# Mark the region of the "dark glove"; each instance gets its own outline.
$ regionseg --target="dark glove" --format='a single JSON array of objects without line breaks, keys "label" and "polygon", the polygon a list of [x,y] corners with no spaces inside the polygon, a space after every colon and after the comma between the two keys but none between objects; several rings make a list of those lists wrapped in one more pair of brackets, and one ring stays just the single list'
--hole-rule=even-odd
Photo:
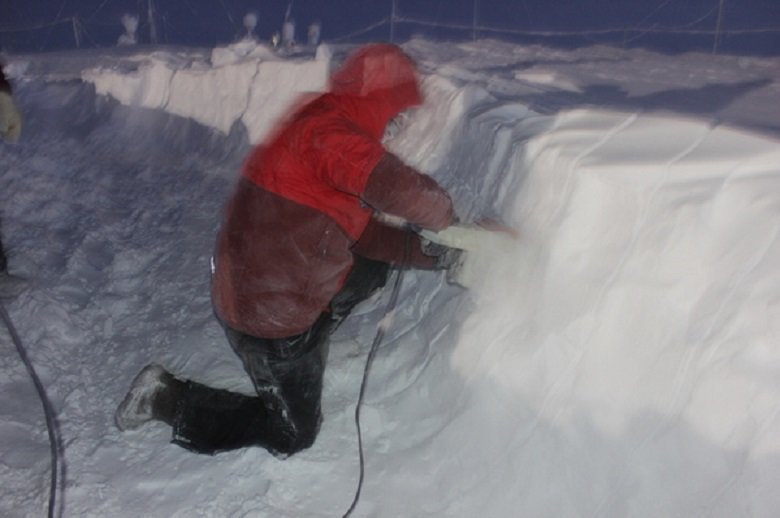
[{"label": "dark glove", "polygon": [[425,239],[421,239],[422,248],[423,254],[436,258],[434,269],[441,270],[447,270],[459,266],[462,260],[463,250],[458,249],[435,243]]}]

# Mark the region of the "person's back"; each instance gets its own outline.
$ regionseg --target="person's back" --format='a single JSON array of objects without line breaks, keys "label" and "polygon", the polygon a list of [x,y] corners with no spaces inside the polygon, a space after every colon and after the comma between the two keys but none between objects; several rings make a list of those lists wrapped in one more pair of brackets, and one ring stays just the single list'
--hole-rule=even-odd
[{"label": "person's back", "polygon": [[341,287],[353,263],[352,247],[361,239],[376,209],[388,212],[420,226],[437,230],[451,223],[452,207],[448,195],[431,179],[410,169],[386,151],[380,141],[388,122],[400,112],[421,103],[413,62],[393,45],[374,45],[352,57],[333,77],[331,90],[299,108],[269,142],[257,148],[246,162],[242,179],[228,208],[217,247],[213,288],[216,312],[230,326],[256,336],[279,337],[300,333],[315,321]]}]

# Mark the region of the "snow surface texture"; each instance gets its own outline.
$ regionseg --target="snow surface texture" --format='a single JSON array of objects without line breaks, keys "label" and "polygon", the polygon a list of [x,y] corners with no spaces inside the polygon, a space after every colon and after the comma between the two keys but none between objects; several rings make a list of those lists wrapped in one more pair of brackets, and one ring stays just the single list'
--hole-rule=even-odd
[{"label": "snow surface texture", "polygon": [[[451,190],[462,221],[496,216],[521,232],[516,244],[471,252],[472,290],[449,286],[440,272],[406,272],[397,313],[373,365],[363,412],[366,482],[355,516],[493,516],[738,516],[771,517],[780,509],[780,240],[780,68],[778,60],[688,54],[674,57],[602,47],[565,51],[487,41],[459,44],[413,40],[404,47],[422,65],[427,101],[388,146]],[[352,499],[359,472],[353,414],[366,354],[387,302],[387,292],[361,305],[333,338],[323,397],[325,421],[315,446],[287,460],[278,460],[259,448],[201,457],[170,444],[167,427],[155,423],[137,432],[119,433],[111,417],[134,375],[148,362],[158,361],[177,374],[235,390],[252,391],[210,310],[208,263],[222,208],[250,144],[260,141],[299,93],[323,89],[329,63],[342,59],[346,48],[321,48],[318,56],[279,57],[246,43],[208,53],[194,49],[88,51],[15,57],[10,67],[27,126],[18,146],[0,145],[0,202],[12,273],[29,278],[29,289],[6,304],[54,403],[62,431],[66,468],[61,496],[65,516],[195,516],[340,517]],[[0,516],[41,516],[48,498],[48,443],[39,401],[7,334],[0,331],[0,477]]]}]

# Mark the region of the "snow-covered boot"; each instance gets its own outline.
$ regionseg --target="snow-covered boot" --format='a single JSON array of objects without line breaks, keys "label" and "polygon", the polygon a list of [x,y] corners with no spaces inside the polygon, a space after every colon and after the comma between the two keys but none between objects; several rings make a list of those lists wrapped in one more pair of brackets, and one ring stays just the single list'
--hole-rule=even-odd
[{"label": "snow-covered boot", "polygon": [[158,364],[150,364],[140,371],[133,381],[127,394],[119,406],[115,414],[115,424],[121,431],[138,429],[144,424],[152,420],[159,420],[170,424],[172,420],[177,398],[180,392],[179,387],[184,384]]}]

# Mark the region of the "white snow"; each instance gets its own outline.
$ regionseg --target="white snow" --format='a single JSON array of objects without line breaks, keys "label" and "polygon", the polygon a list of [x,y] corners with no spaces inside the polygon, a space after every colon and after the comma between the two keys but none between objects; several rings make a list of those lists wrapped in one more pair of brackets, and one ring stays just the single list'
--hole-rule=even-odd
[{"label": "white snow", "polygon": [[159,52],[138,59],[137,69],[129,73],[125,70],[100,66],[85,69],[82,74],[83,80],[94,85],[97,93],[110,96],[125,105],[163,110],[172,114],[190,118],[202,124],[228,134],[234,122],[244,123],[252,142],[259,142],[264,138],[291,103],[305,93],[323,91],[327,85],[330,57],[328,52],[318,52],[314,60],[293,60],[280,58],[268,49],[252,41],[245,40],[226,48],[215,48],[209,61],[190,56],[184,62],[180,56]]},{"label": "white snow", "polygon": [[[413,40],[403,46],[422,66],[427,101],[388,146],[449,189],[464,222],[492,216],[519,230],[519,240],[469,252],[469,291],[447,284],[441,272],[406,272],[398,310],[374,363],[362,416],[367,478],[355,516],[550,516],[735,516],[772,517],[780,507],[780,240],[780,60],[692,54],[673,56],[600,47],[567,51],[486,40],[460,44]],[[10,66],[26,125],[19,145],[0,144],[0,206],[11,271],[28,279],[28,290],[5,302],[52,400],[62,432],[66,470],[59,498],[63,516],[340,517],[352,500],[359,472],[353,415],[366,355],[387,303],[387,291],[364,303],[334,336],[325,380],[323,428],[314,447],[282,461],[257,448],[200,457],[169,443],[170,431],[157,423],[132,434],[116,431],[111,416],[134,374],[149,361],[158,361],[179,375],[234,390],[252,389],[210,312],[208,264],[221,210],[251,143],[260,142],[296,98],[324,89],[329,67],[342,59],[348,47],[321,47],[317,55],[280,56],[249,41],[209,53],[194,49],[123,49],[15,56]],[[6,332],[0,332],[0,476],[0,516],[41,516],[48,499],[48,444],[40,403]]]}]

